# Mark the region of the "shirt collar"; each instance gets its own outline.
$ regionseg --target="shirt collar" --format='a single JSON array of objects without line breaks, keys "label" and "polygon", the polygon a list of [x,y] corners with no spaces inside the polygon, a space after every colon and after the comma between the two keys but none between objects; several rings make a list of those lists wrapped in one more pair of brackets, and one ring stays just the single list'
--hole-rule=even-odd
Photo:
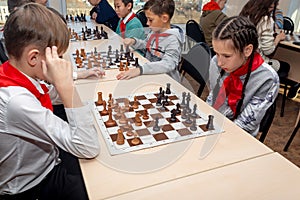
[{"label": "shirt collar", "polygon": [[124,24],[126,24],[129,18],[133,15],[133,11],[132,11],[124,18],[123,19]]}]

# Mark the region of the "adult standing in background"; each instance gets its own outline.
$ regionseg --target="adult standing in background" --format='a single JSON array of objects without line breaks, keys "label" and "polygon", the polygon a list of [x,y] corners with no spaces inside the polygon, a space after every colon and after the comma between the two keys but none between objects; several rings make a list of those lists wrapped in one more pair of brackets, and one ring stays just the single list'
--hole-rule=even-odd
[{"label": "adult standing in background", "polygon": [[202,30],[203,30],[206,42],[211,48],[212,45],[212,34],[217,25],[225,19],[228,17],[221,11],[224,9],[227,0],[211,0],[211,1],[204,5],[202,10],[202,14],[200,18],[200,23]]},{"label": "adult standing in background", "polygon": [[102,24],[104,24],[110,28],[115,32],[119,21],[119,17],[117,15],[115,11],[110,4],[109,4],[107,0],[88,0],[88,1],[94,8],[90,11],[91,19],[94,19],[97,23]]}]

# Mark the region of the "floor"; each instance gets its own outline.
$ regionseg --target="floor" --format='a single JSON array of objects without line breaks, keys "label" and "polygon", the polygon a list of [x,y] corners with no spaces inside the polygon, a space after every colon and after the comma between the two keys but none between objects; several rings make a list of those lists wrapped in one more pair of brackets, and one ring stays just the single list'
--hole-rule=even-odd
[{"label": "floor", "polygon": [[[276,113],[272,124],[265,140],[263,143],[273,150],[279,153],[299,167],[300,167],[300,132],[299,130],[294,139],[287,152],[284,152],[283,149],[291,134],[294,128],[296,120],[300,107],[300,94],[298,94],[298,99],[294,100],[287,99],[285,109],[284,116],[280,118],[280,113],[282,98],[282,90],[280,90],[280,94],[278,95],[276,105],[277,105],[276,109]],[[182,81],[182,85],[188,89],[193,92],[197,91],[199,84],[193,79],[189,75],[185,75]],[[204,100],[207,98],[208,91],[206,87],[200,98]]]}]

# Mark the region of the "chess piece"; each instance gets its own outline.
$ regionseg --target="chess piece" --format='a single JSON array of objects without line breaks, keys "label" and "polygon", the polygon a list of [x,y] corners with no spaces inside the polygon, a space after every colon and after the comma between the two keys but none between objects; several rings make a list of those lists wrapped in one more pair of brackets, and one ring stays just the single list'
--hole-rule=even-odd
[{"label": "chess piece", "polygon": [[98,99],[96,103],[97,107],[99,105],[103,105],[102,92],[98,92]]},{"label": "chess piece", "polygon": [[137,109],[139,105],[138,104],[137,98],[138,97],[134,96],[134,101],[132,107],[133,109]]},{"label": "chess piece", "polygon": [[124,136],[122,130],[120,129],[118,129],[117,138],[116,143],[119,145],[123,145],[125,142]]},{"label": "chess piece", "polygon": [[170,83],[165,84],[167,85],[166,92],[166,94],[171,94],[170,85]]},{"label": "chess piece", "polygon": [[109,119],[105,122],[105,125],[108,127],[112,127],[117,125],[116,121],[114,119],[113,121],[112,114],[112,110],[110,107],[108,110],[109,115]]},{"label": "chess piece", "polygon": [[135,132],[134,136],[134,140],[133,138],[131,142],[133,145],[137,145],[141,142],[140,141],[137,136],[138,136]]},{"label": "chess piece", "polygon": [[183,108],[181,113],[181,117],[182,119],[186,119],[187,117],[187,113],[186,108]]},{"label": "chess piece", "polygon": [[141,117],[145,120],[148,120],[149,118],[148,112],[146,108],[145,108],[143,112],[143,117]]},{"label": "chess piece", "polygon": [[176,116],[176,111],[177,110],[173,109],[171,111],[171,116],[170,121],[172,122],[176,122],[177,121]]},{"label": "chess piece", "polygon": [[128,128],[126,135],[130,137],[134,135],[134,133],[133,133],[131,128],[129,126],[129,130]]},{"label": "chess piece", "polygon": [[191,115],[189,114],[187,114],[187,118],[185,122],[187,124],[192,124]]},{"label": "chess piece", "polygon": [[124,69],[123,62],[120,62],[119,72],[120,71],[124,71]]},{"label": "chess piece", "polygon": [[197,116],[196,109],[197,111],[197,104],[194,104],[193,109],[193,111],[191,115],[192,118],[196,118]]},{"label": "chess piece", "polygon": [[138,67],[140,66],[138,60],[138,58],[135,58],[135,64],[134,62],[133,66]]},{"label": "chess piece", "polygon": [[190,103],[191,99],[190,93],[189,92],[186,98],[186,106],[185,106],[187,110],[187,113],[191,113]]},{"label": "chess piece", "polygon": [[129,69],[128,64],[129,66],[129,62],[126,62],[125,71],[128,71]]},{"label": "chess piece", "polygon": [[136,113],[135,118],[135,125],[138,126],[142,126],[142,120],[140,118],[140,114],[138,113]]},{"label": "chess piece", "polygon": [[121,54],[124,53],[124,47],[122,43],[120,46],[120,52]]},{"label": "chess piece", "polygon": [[192,125],[190,127],[191,132],[192,131],[196,131],[197,129],[196,123],[196,119],[194,118],[192,121]]},{"label": "chess piece", "polygon": [[181,114],[181,108],[180,110],[181,107],[179,103],[177,103],[176,106],[176,114],[179,115]]},{"label": "chess piece", "polygon": [[127,119],[124,112],[122,113],[121,114],[121,118],[120,116],[119,123],[122,124],[126,124],[127,123]]},{"label": "chess piece", "polygon": [[157,98],[156,106],[162,106],[161,97],[159,94]]},{"label": "chess piece", "polygon": [[213,122],[214,116],[213,115],[209,115],[208,117],[209,119],[208,120],[208,124],[207,122],[206,128],[209,130],[214,130],[214,126]]},{"label": "chess piece", "polygon": [[97,51],[97,47],[94,47],[94,53],[96,56],[98,52]]},{"label": "chess piece", "polygon": [[185,99],[186,97],[186,92],[183,92],[182,95],[182,101],[180,105],[182,108],[186,107]]},{"label": "chess piece", "polygon": [[168,99],[168,96],[166,94],[164,98],[165,99],[163,103],[166,107],[167,106],[169,105]]},{"label": "chess piece", "polygon": [[108,111],[106,107],[106,102],[107,101],[103,100],[103,110],[99,113],[103,116],[108,114]]},{"label": "chess piece", "polygon": [[158,126],[159,120],[158,116],[157,118],[156,116],[155,121],[153,128],[153,131],[158,132],[160,129],[159,124]]},{"label": "chess piece", "polygon": [[130,104],[128,103],[130,103],[128,99],[126,98],[125,100],[124,98],[124,102],[125,110],[129,111],[130,107]]},{"label": "chess piece", "polygon": [[89,69],[93,68],[92,67],[92,63],[89,57],[87,67]]}]

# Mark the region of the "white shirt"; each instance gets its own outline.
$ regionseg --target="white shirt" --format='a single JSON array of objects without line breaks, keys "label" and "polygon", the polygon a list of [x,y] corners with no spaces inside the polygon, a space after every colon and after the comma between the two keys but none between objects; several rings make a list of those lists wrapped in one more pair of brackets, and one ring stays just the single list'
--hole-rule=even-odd
[{"label": "white shirt", "polygon": [[[66,151],[80,158],[91,158],[96,156],[99,152],[98,134],[94,126],[92,114],[87,105],[79,108],[65,108],[69,123],[62,120],[53,114],[50,110],[43,107],[36,97],[25,88],[17,86],[0,87],[0,181],[0,194],[14,194],[23,192],[35,186],[42,181],[45,176],[60,162],[57,146]],[[49,91],[50,96],[57,101],[59,99],[55,88],[50,86]],[[39,83],[35,80],[29,78],[39,91],[43,92],[39,87]]]}]

